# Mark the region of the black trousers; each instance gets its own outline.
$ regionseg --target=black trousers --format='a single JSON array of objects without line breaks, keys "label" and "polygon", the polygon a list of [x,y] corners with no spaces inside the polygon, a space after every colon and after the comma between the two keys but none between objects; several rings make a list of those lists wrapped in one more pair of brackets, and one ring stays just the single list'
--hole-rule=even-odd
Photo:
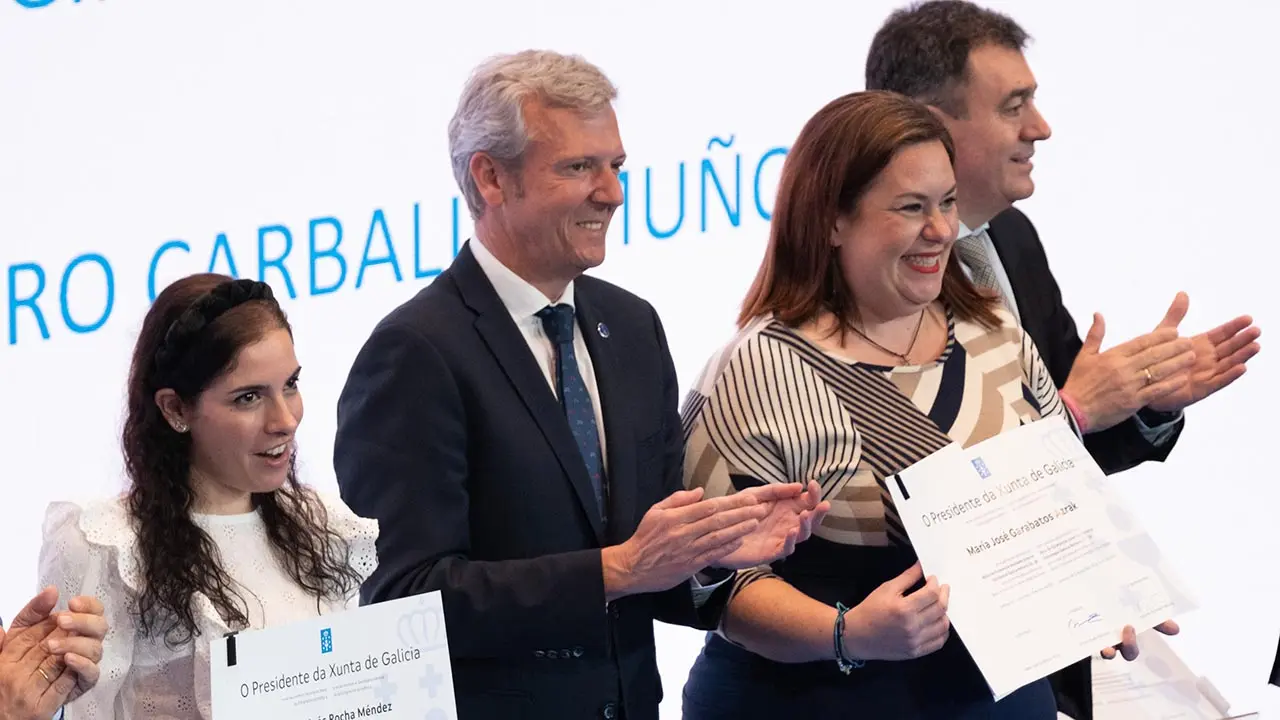
[{"label": "black trousers", "polygon": [[996,703],[980,690],[949,700],[948,683],[953,677],[937,677],[938,693],[921,692],[895,676],[891,668],[871,682],[850,682],[848,677],[828,670],[825,663],[802,666],[773,663],[712,636],[694,665],[683,692],[683,720],[724,720],[798,718],[838,718],[855,720],[1056,720],[1057,710],[1052,688],[1047,678],[1028,685]]}]

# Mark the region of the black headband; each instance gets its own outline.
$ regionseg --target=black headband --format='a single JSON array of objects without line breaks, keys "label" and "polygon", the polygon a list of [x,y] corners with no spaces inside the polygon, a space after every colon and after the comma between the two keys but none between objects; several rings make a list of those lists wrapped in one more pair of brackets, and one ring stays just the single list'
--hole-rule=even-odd
[{"label": "black headband", "polygon": [[176,367],[201,333],[219,317],[239,305],[254,300],[275,300],[270,286],[265,283],[247,279],[239,279],[222,283],[199,297],[171,323],[167,330],[163,341],[155,356],[157,380],[161,380],[167,371]]}]

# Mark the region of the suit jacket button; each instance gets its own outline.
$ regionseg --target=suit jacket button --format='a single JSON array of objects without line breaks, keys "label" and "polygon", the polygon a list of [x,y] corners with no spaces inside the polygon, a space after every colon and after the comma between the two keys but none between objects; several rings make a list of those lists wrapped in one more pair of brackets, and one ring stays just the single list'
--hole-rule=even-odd
[{"label": "suit jacket button", "polygon": [[546,653],[542,650],[536,650],[534,653],[535,658],[541,659],[545,657]]},{"label": "suit jacket button", "polygon": [[601,713],[604,720],[614,720],[617,716],[617,707],[615,703],[610,702],[605,704],[602,709]]},{"label": "suit jacket button", "polygon": [[553,650],[548,650],[546,653],[546,657],[550,659],[557,659],[558,657],[557,651]]},{"label": "suit jacket button", "polygon": [[581,658],[584,654],[584,650],[581,646],[577,646],[573,648],[572,655],[575,658]]}]

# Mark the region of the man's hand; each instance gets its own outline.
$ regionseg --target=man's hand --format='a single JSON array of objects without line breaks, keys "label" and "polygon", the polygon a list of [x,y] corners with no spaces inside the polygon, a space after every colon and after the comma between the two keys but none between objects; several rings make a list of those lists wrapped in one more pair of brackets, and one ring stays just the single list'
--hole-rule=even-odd
[{"label": "man's hand", "polygon": [[606,599],[610,601],[622,596],[667,590],[687,580],[741,547],[744,541],[770,513],[773,502],[786,496],[795,497],[803,492],[799,485],[771,485],[704,501],[702,488],[677,492],[655,505],[644,515],[632,537],[620,545],[604,548],[601,553]]},{"label": "man's hand", "polygon": [[1122,422],[1153,401],[1172,392],[1186,382],[1182,375],[1191,368],[1196,359],[1192,340],[1178,337],[1177,326],[1186,311],[1185,304],[1176,299],[1155,331],[1138,337],[1104,352],[1100,351],[1105,332],[1105,322],[1101,314],[1096,314],[1062,392],[1070,398],[1085,417],[1088,432],[1101,431]]},{"label": "man's hand", "polygon": [[[830,509],[830,503],[821,499],[821,488],[816,482],[810,481],[806,491],[793,497],[785,497],[770,502],[773,508],[752,533],[746,536],[738,549],[715,562],[716,568],[741,569],[767,564],[793,554],[796,544],[808,539]],[[758,489],[753,488],[743,492],[750,492]],[[771,487],[787,487],[782,485],[775,485]]]},{"label": "man's hand", "polygon": [[[1192,337],[1191,342],[1195,357],[1194,364],[1174,377],[1179,381],[1169,392],[1154,399],[1147,406],[1154,410],[1169,413],[1176,413],[1220,390],[1241,377],[1246,372],[1246,363],[1261,350],[1257,341],[1262,331],[1253,325],[1252,318],[1246,315],[1238,317],[1204,333]],[[1185,293],[1179,293],[1173,304],[1180,307],[1184,316],[1190,300]],[[1169,315],[1157,329],[1168,327]]]},{"label": "man's hand", "polygon": [[44,647],[45,641],[58,632],[58,617],[49,616],[57,601],[57,590],[47,587],[20,612],[7,632],[0,628],[0,716],[10,720],[32,720],[49,718],[67,701],[77,684],[77,673],[67,668],[59,657],[51,653]]},{"label": "man's hand", "polygon": [[[1126,661],[1134,661],[1139,655],[1136,630],[1131,626],[1127,626],[1123,629],[1121,643],[1114,646],[1103,649],[1100,655],[1105,659],[1112,659],[1117,655],[1117,650]],[[1175,621],[1167,620],[1155,626],[1156,630],[1166,635],[1176,635],[1181,630]]]}]

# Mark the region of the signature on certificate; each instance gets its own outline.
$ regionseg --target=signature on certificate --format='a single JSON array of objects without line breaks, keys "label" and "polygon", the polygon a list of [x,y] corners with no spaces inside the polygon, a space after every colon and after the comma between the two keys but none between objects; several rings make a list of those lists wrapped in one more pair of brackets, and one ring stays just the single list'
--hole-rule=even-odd
[{"label": "signature on certificate", "polygon": [[1075,629],[1100,622],[1104,619],[1101,614],[1096,612],[1091,612],[1081,616],[1077,615],[1072,617],[1068,622],[1068,628]]}]

